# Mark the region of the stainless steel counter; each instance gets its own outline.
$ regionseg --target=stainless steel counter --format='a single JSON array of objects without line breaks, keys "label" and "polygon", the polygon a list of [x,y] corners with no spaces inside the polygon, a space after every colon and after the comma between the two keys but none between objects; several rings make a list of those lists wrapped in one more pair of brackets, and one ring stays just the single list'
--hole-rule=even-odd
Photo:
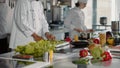
[{"label": "stainless steel counter", "polygon": [[[53,68],[119,68],[120,66],[120,59],[118,58],[112,58],[112,60],[103,62],[96,63],[94,64],[90,63],[85,67],[81,66],[79,67],[75,64],[72,63],[72,61],[78,59],[79,57],[79,50],[81,49],[77,49],[77,50],[74,51],[74,49],[72,53],[67,53],[72,55],[69,55],[69,57],[65,57],[60,59],[56,59],[53,63]],[[62,57],[66,54],[61,54],[61,56],[59,53],[59,57]],[[67,56],[68,55],[66,55],[66,56]]]},{"label": "stainless steel counter", "polygon": [[[79,58],[79,50],[81,49],[72,49],[71,51],[64,53],[54,53],[53,68],[78,68],[77,65],[72,63],[73,60],[75,60]],[[49,62],[36,62],[30,65],[24,66],[16,66],[17,64],[16,65],[16,60],[15,59],[11,59],[8,57],[12,54],[11,53],[7,53],[7,56],[6,54],[2,55],[0,55],[0,68],[34,68],[32,67],[39,68],[45,68],[43,67],[47,68],[50,64]],[[118,58],[114,58],[110,61],[108,61],[99,63],[91,64],[91,63],[86,66],[86,68],[119,68],[120,66],[120,59]]]},{"label": "stainless steel counter", "polygon": [[[12,57],[14,54],[14,52],[8,52],[10,53],[0,54],[0,68],[31,68],[35,67],[36,68],[40,68],[45,67],[50,65],[50,63],[49,62],[37,61],[30,59],[22,59],[12,58]],[[22,64],[17,62],[21,62],[26,63],[26,62],[31,64]]]}]

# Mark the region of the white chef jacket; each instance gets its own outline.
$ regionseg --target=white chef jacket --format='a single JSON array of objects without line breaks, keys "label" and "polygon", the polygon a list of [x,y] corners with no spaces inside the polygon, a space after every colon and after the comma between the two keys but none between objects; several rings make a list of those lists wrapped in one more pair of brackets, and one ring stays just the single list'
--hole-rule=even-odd
[{"label": "white chef jacket", "polygon": [[7,37],[7,22],[6,18],[7,14],[7,5],[4,3],[0,3],[0,39],[2,39],[6,37]]},{"label": "white chef jacket", "polygon": [[45,33],[50,31],[48,29],[48,24],[44,15],[43,11],[43,7],[41,2],[40,1],[30,0],[17,0],[17,2],[14,13],[13,26],[13,27],[10,40],[10,48],[16,48],[16,46],[20,45],[24,45],[30,43],[28,42],[33,42],[34,40],[32,36],[31,36],[34,32],[40,36],[43,36],[41,37],[45,36]]},{"label": "white chef jacket", "polygon": [[69,33],[71,38],[75,37],[73,36],[79,33],[75,31],[74,28],[79,28],[83,30],[84,31],[88,30],[86,29],[88,28],[84,25],[84,21],[85,17],[84,13],[80,8],[76,7],[75,7],[71,9],[66,17],[64,21],[64,24],[67,29],[69,29]]}]

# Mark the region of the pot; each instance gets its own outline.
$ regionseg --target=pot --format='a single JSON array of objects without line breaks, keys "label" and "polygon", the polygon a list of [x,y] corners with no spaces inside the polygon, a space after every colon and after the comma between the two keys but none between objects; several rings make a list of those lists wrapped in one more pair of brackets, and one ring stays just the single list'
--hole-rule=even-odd
[{"label": "pot", "polygon": [[120,45],[120,36],[119,35],[115,35],[114,38],[115,47],[116,45]]},{"label": "pot", "polygon": [[107,17],[100,17],[100,24],[102,25],[106,25],[107,23]]},{"label": "pot", "polygon": [[112,24],[111,29],[112,29],[112,33],[115,35],[119,33],[120,31],[120,26],[119,21],[112,21],[111,24]]}]

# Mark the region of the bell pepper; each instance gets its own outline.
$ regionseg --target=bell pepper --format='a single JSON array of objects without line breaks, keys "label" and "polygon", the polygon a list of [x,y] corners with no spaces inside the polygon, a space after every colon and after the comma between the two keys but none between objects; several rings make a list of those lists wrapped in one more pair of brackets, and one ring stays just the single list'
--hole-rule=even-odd
[{"label": "bell pepper", "polygon": [[113,45],[114,43],[114,38],[113,37],[109,37],[108,39],[107,37],[107,42],[109,45]]},{"label": "bell pepper", "polygon": [[80,57],[84,57],[88,56],[88,51],[85,49],[81,50],[80,49],[79,55]]},{"label": "bell pepper", "polygon": [[109,52],[105,51],[102,55],[103,61],[107,61],[111,59],[112,59],[112,58]]},{"label": "bell pepper", "polygon": [[70,37],[68,35],[65,40],[67,42],[71,42],[72,41]]},{"label": "bell pepper", "polygon": [[94,40],[93,38],[93,42],[97,44],[101,43],[100,42],[99,39],[95,38]]}]

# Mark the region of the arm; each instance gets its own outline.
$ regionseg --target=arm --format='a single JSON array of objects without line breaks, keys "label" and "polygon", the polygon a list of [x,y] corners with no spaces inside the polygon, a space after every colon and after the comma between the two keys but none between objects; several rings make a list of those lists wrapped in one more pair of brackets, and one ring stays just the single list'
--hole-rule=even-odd
[{"label": "arm", "polygon": [[41,18],[43,18],[41,20],[42,24],[43,28],[42,26],[43,33],[48,40],[55,40],[55,36],[53,36],[53,35],[49,33],[49,26],[45,16],[43,12],[44,12],[43,9],[42,3],[40,1],[40,5],[41,11],[40,10],[41,14]]},{"label": "arm", "polygon": [[16,2],[20,2],[18,3],[17,4],[15,10],[15,21],[17,26],[23,33],[26,37],[31,36],[35,31],[33,27],[32,28],[32,24],[33,26],[32,21],[31,22],[27,20],[29,19],[28,13],[29,11],[28,10],[29,6],[27,2],[29,1],[25,0],[19,0]]},{"label": "arm", "polygon": [[35,33],[33,33],[32,36],[36,42],[37,41],[44,39],[40,36],[39,36]]},{"label": "arm", "polygon": [[45,35],[48,40],[55,40],[55,36],[51,34],[48,32],[46,32]]},{"label": "arm", "polygon": [[49,32],[49,27],[48,23],[44,14],[43,6],[40,0],[40,7],[41,11],[40,12],[41,16],[41,20],[42,24],[43,27],[42,28],[44,36],[46,32]]}]

